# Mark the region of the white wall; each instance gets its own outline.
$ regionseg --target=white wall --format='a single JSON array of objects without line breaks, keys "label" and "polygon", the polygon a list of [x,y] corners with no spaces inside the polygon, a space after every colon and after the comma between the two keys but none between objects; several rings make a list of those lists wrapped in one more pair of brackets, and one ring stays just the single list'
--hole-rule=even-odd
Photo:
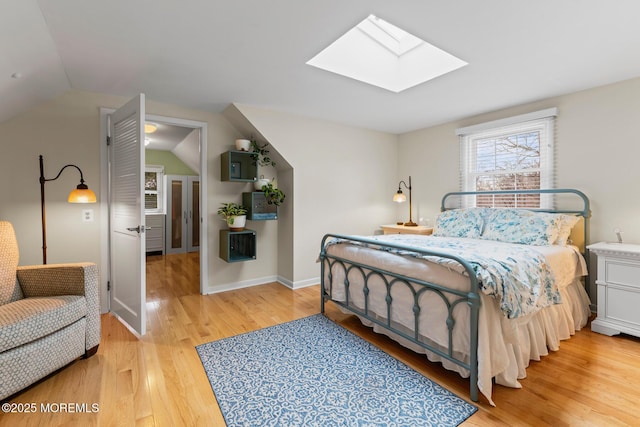
[{"label": "white wall", "polygon": [[171,152],[199,175],[200,173],[200,136],[199,131],[194,130],[188,134],[186,138],[179,143]]},{"label": "white wall", "polygon": [[293,168],[293,265],[293,286],[318,282],[320,265],[316,262],[320,249],[321,239],[325,233],[374,234],[381,224],[395,221],[395,207],[391,199],[397,188],[396,172],[397,158],[397,136],[364,129],[241,105],[235,105],[238,109],[264,137],[287,161]]},{"label": "white wall", "polygon": [[[556,163],[558,188],[575,188],[582,191],[590,198],[592,214],[591,223],[591,242],[615,240],[614,229],[621,228],[625,242],[640,243],[640,141],[635,126],[640,115],[640,78],[622,82],[528,104],[408,133],[399,136],[398,169],[412,174],[415,190],[413,195],[422,213],[432,218],[438,214],[441,196],[447,192],[459,190],[458,174],[459,166],[459,142],[454,132],[456,128],[480,123],[557,106],[559,110],[556,125]],[[593,300],[595,296],[592,282],[590,289]],[[591,261],[592,272],[595,272],[595,263]]]},{"label": "white wall", "polygon": [[557,187],[576,188],[585,192],[590,199],[592,208],[591,237],[592,242],[615,239],[613,228],[620,228],[628,242],[640,243],[640,194],[637,186],[640,181],[640,142],[634,126],[640,114],[640,78],[541,101],[404,134],[399,137],[399,169],[412,173],[414,181],[414,196],[423,210],[434,216],[439,212],[440,196],[449,191],[458,191],[459,141],[454,132],[456,128],[552,107],[558,107],[559,111],[556,124],[556,153]]},{"label": "white wall", "polygon": [[[41,264],[41,240],[38,155],[44,155],[46,177],[51,178],[66,164],[76,164],[82,169],[87,185],[100,197],[101,158],[100,153],[100,107],[116,108],[124,104],[128,98],[72,90],[31,110],[0,124],[0,139],[3,154],[0,158],[0,219],[11,221],[15,227],[20,249],[20,265]],[[238,133],[221,114],[186,109],[147,100],[147,114],[207,122],[208,126],[208,205],[205,214],[209,220],[209,259],[204,261],[209,263],[208,289],[214,289],[233,286],[239,282],[260,281],[264,277],[274,278],[276,274],[277,252],[268,233],[276,234],[277,228],[262,230],[266,238],[258,244],[263,256],[245,265],[228,264],[218,257],[219,229],[225,226],[216,213],[219,203],[228,200],[240,200],[244,187],[220,182],[220,153],[231,149]],[[106,266],[101,265],[101,248],[107,243],[101,239],[101,230],[107,226],[107,219],[101,216],[101,205],[74,205],[66,202],[69,191],[79,183],[77,170],[68,168],[57,181],[46,183],[48,263],[88,261],[97,263],[103,271]],[[81,222],[82,209],[93,209],[95,222]]]},{"label": "white wall", "polygon": [[[316,262],[321,238],[326,232],[372,234],[383,224],[407,217],[407,204],[396,207],[390,200],[400,179],[413,178],[414,218],[436,218],[442,193],[458,190],[458,140],[454,133],[455,128],[551,107],[558,107],[557,132],[557,186],[579,188],[590,197],[592,204],[592,241],[614,240],[613,228],[620,228],[626,241],[640,243],[640,196],[638,192],[640,147],[633,125],[640,113],[640,78],[537,102],[412,132],[398,136],[241,105],[236,107],[291,166],[278,180],[287,187],[288,199],[279,221],[267,221],[251,224],[259,232],[257,261],[229,264],[218,258],[218,231],[224,225],[215,212],[222,201],[240,200],[241,191],[249,191],[248,184],[220,182],[220,153],[232,149],[235,138],[245,137],[222,115],[147,101],[147,114],[208,122],[208,168],[209,267],[208,292],[280,278],[294,286],[310,283],[318,279],[319,266]],[[41,263],[38,154],[44,155],[46,176],[51,178],[64,164],[72,163],[82,167],[87,184],[99,194],[100,172],[99,107],[117,108],[128,98],[72,90],[53,100],[0,124],[0,142],[3,154],[0,158],[0,218],[14,222],[20,246],[22,265]],[[47,183],[48,259],[50,263],[86,260],[100,263],[101,227],[107,227],[98,205],[93,205],[95,222],[81,222],[81,212],[88,206],[66,204],[67,193],[78,183],[78,175],[69,168],[58,181]]]},{"label": "white wall", "polygon": [[[245,109],[269,135],[268,141],[296,168],[284,172],[279,178],[280,186],[287,191],[287,205],[282,209],[279,221],[257,221],[250,224],[258,233],[258,258],[254,261],[228,264],[218,257],[219,229],[225,226],[216,213],[221,202],[240,201],[242,191],[251,191],[251,184],[220,182],[220,154],[233,148],[235,138],[245,137],[223,115],[156,103],[147,99],[146,114],[200,121],[208,123],[208,205],[206,211],[209,221],[209,274],[205,291],[212,292],[279,279],[294,286],[317,282],[320,267],[316,262],[321,238],[326,232],[373,233],[379,224],[394,220],[394,206],[389,200],[396,184],[396,136],[254,109]],[[41,263],[38,154],[44,154],[46,175],[51,178],[64,164],[73,163],[83,170],[86,182],[100,198],[100,107],[116,108],[124,104],[128,98],[72,90],[29,111],[0,124],[0,139],[3,154],[0,158],[0,218],[13,222],[18,238],[22,265]],[[100,265],[101,246],[106,245],[101,239],[101,229],[108,225],[99,205],[74,205],[66,203],[67,193],[79,183],[76,171],[69,169],[56,181],[47,184],[48,263],[90,261]],[[81,222],[82,209],[94,208],[95,222]],[[282,241],[292,243],[282,248],[277,245]]]}]

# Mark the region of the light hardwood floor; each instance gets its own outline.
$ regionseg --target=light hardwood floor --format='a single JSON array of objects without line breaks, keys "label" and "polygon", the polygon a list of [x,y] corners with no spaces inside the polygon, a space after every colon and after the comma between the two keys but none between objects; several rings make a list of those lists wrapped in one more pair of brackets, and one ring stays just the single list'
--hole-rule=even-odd
[{"label": "light hardwood floor", "polygon": [[[10,399],[11,404],[36,404],[36,413],[0,414],[0,426],[224,426],[223,418],[194,347],[199,344],[319,313],[319,287],[315,286],[294,291],[276,283],[206,296],[198,295],[197,255],[151,256],[147,266],[147,290],[148,334],[139,340],[111,315],[103,314],[102,339],[98,353],[90,359],[77,361],[46,379]],[[561,350],[531,364],[519,390],[498,386],[494,388],[495,408],[481,398],[478,411],[463,426],[530,426],[607,426],[640,425],[640,339],[626,336],[610,337],[594,333],[587,327],[571,339],[562,343]],[[330,305],[328,316],[462,397],[468,399],[468,381],[381,336],[374,334],[353,317],[344,315]],[[53,404],[50,408],[63,403],[98,404],[96,413],[41,412],[41,404]]]}]

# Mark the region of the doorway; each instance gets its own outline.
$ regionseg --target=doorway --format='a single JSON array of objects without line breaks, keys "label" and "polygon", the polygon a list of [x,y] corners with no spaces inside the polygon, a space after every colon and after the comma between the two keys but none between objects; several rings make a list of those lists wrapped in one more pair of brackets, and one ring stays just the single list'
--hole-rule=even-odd
[{"label": "doorway", "polygon": [[[147,299],[150,303],[167,297],[200,293],[199,267],[200,263],[200,228],[202,215],[200,201],[200,129],[161,122],[147,122],[148,132],[145,136],[145,202],[146,236]],[[182,279],[179,289],[172,289],[178,271]]]},{"label": "doorway", "polygon": [[[202,122],[149,114],[145,116],[145,121],[190,129],[196,134],[196,148],[195,162],[199,167],[199,175],[206,178],[207,174],[207,122]],[[108,170],[108,157],[107,144],[101,142],[101,183],[101,215],[105,220],[105,225],[102,229],[101,236],[102,242],[108,242],[102,245],[101,263],[106,267],[101,269],[101,283],[108,284],[109,280],[109,273],[110,257],[108,244],[109,240],[109,228],[106,220],[109,216],[108,207],[108,187],[109,183]],[[199,268],[199,293],[202,294],[208,274],[208,262],[198,262],[201,259],[206,261],[208,256],[208,221],[206,213],[203,211],[200,217],[199,236],[199,246],[197,268]],[[108,132],[108,116],[116,110],[105,108],[100,108],[100,141],[106,141]],[[207,204],[207,179],[202,179],[198,189],[200,189],[198,198],[199,206],[206,208]],[[110,311],[108,286],[103,286],[101,290],[102,312]]]}]

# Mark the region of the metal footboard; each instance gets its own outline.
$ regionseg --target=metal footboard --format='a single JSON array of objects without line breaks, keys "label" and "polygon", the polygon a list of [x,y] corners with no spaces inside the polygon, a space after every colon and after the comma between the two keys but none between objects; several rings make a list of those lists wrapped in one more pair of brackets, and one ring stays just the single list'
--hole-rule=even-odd
[{"label": "metal footboard", "polygon": [[[331,300],[339,306],[386,329],[403,338],[469,371],[470,375],[470,396],[472,401],[478,402],[478,325],[480,301],[478,283],[474,271],[467,261],[457,256],[406,246],[388,243],[366,238],[327,233],[322,239],[320,255],[321,267],[321,312],[325,313],[325,302]],[[423,256],[436,256],[454,260],[465,269],[465,275],[469,277],[469,287],[465,290],[456,290],[415,277],[406,276],[327,253],[328,244],[334,239],[358,245],[391,250],[408,251]],[[420,306],[420,297],[428,292],[438,295],[448,310],[446,322],[448,333],[448,346],[444,349],[440,346],[433,345],[421,338],[427,334],[420,331],[420,314],[429,308]],[[392,322],[392,288],[404,285],[413,295],[413,314],[414,326],[412,332],[398,327]],[[466,304],[469,308],[469,358],[468,362],[454,353],[453,344],[453,333],[456,322],[453,310],[460,304]],[[369,282],[375,278],[386,286],[386,316],[377,315],[370,310],[369,304],[371,296]],[[358,280],[362,280],[362,295],[365,307],[360,308],[351,303],[350,290],[350,273],[357,273]],[[344,282],[339,285],[345,288],[345,301],[340,301],[333,298],[334,287],[338,285],[334,282],[333,271],[337,267],[344,271]]]}]

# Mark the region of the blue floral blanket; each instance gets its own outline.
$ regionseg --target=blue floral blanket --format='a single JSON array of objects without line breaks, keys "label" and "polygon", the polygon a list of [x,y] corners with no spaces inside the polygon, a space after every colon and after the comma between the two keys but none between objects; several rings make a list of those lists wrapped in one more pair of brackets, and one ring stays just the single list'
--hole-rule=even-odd
[{"label": "blue floral blanket", "polygon": [[[497,299],[500,303],[501,310],[509,318],[515,318],[536,312],[541,308],[561,303],[561,297],[555,284],[554,275],[544,255],[530,246],[475,239],[396,234],[367,237],[369,239],[379,241],[381,246],[387,243],[413,247],[457,256],[466,260],[474,270],[482,292]],[[462,274],[466,273],[464,267],[454,260],[386,246],[377,247],[375,248],[394,253],[424,259],[445,266]],[[361,242],[335,239],[327,244],[348,243],[365,246],[372,246]]]}]

